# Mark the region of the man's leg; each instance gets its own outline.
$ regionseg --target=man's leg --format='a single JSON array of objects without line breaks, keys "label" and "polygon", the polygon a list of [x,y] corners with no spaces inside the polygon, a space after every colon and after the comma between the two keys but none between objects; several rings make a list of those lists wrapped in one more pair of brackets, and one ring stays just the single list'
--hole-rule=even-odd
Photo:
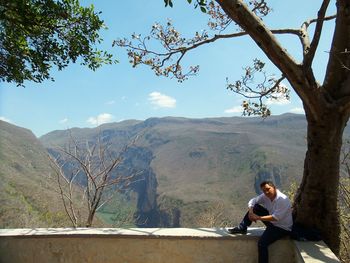
[{"label": "man's leg", "polygon": [[[262,206],[258,204],[257,204],[253,207],[253,211],[256,215],[261,216],[269,215],[269,213],[267,209],[266,209]],[[247,212],[244,217],[240,224],[239,223],[239,228],[244,229],[248,229],[246,228],[252,224],[252,221],[249,219],[248,212]]]},{"label": "man's leg", "polygon": [[[229,233],[234,234],[245,234],[247,233],[247,229],[252,223],[252,222],[249,218],[248,211],[239,225],[231,229],[228,229]],[[253,209],[253,212],[259,216],[268,215],[269,213],[265,208],[257,204],[256,204]]]},{"label": "man's leg", "polygon": [[260,238],[258,242],[258,253],[259,263],[268,263],[268,246],[279,239],[290,234],[290,232],[281,228],[275,226],[270,223],[267,227],[263,234]]}]

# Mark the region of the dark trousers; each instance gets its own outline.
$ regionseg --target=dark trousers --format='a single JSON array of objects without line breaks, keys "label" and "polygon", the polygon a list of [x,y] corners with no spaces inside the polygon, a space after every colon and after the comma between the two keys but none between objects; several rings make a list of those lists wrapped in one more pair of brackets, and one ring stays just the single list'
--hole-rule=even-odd
[{"label": "dark trousers", "polygon": [[[267,222],[261,221],[266,225],[266,229],[263,233],[258,242],[258,253],[259,263],[268,263],[268,246],[279,239],[280,239],[290,234],[290,231],[285,230],[281,228],[274,226],[271,222]],[[256,204],[253,209],[254,213],[260,216],[264,216],[269,215],[269,214],[268,210],[261,206],[257,204]],[[252,224],[252,222],[249,218],[247,212],[239,226],[243,229],[245,229]]]}]

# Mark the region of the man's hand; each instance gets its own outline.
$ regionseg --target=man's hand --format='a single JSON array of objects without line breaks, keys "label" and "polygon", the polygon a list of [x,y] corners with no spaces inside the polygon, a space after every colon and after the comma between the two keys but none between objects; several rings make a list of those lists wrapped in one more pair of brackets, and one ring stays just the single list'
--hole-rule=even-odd
[{"label": "man's hand", "polygon": [[256,222],[258,220],[260,220],[260,217],[257,215],[252,212],[254,211],[249,210],[248,217],[251,221]]}]

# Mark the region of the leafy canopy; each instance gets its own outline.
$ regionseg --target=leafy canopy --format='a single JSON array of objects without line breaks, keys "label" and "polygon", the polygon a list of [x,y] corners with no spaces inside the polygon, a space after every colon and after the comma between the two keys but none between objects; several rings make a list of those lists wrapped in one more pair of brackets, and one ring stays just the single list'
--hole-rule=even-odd
[{"label": "leafy canopy", "polygon": [[99,35],[99,30],[104,27],[103,21],[97,16],[101,13],[96,13],[93,6],[87,7],[81,7],[78,0],[10,0],[12,1],[0,0],[0,81],[12,82],[22,86],[25,80],[37,82],[41,82],[46,79],[54,80],[50,75],[50,70],[54,64],[60,71],[64,68],[71,62],[75,63],[81,57],[81,64],[89,67],[90,69],[95,70],[103,64],[113,64],[112,55],[104,51],[98,50],[94,46],[102,41]]}]

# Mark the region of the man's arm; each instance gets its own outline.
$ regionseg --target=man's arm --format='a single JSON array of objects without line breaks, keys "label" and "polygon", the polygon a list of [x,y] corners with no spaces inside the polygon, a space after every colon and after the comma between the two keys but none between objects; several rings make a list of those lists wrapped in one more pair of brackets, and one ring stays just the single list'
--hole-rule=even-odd
[{"label": "man's arm", "polygon": [[253,208],[249,208],[249,210],[248,215],[250,220],[256,222],[257,220],[266,221],[276,221],[276,217],[275,219],[272,215],[260,216],[256,215],[253,211]]},{"label": "man's arm", "polygon": [[268,222],[273,221],[278,221],[271,215],[268,215],[264,216],[258,216],[258,219],[256,220],[266,221],[270,221]]}]

